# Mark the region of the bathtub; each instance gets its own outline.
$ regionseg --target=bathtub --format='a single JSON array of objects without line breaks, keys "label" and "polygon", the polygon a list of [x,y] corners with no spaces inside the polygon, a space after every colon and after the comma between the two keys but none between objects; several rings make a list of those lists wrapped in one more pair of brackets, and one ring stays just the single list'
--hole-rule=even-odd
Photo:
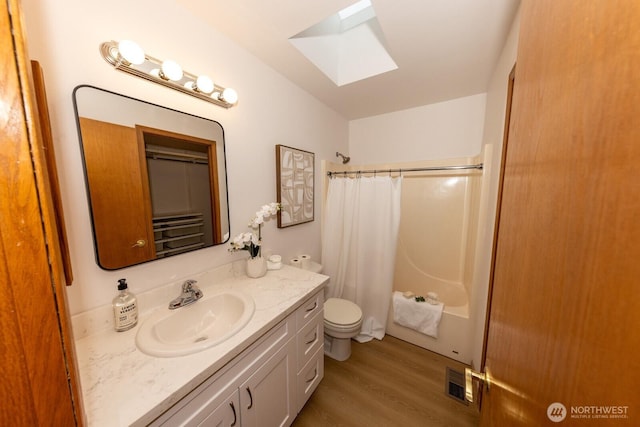
[{"label": "bathtub", "polygon": [[[430,285],[428,292],[437,292],[440,301],[444,303],[444,311],[438,329],[438,339],[434,338],[397,324],[394,321],[393,305],[390,298],[390,305],[386,328],[386,334],[408,342],[466,364],[471,364],[472,355],[471,342],[471,324],[469,316],[469,305],[466,289],[461,285],[450,284],[442,287]],[[426,296],[427,291],[423,292],[412,290],[415,294]]]},{"label": "bathtub", "polygon": [[474,328],[473,318],[470,314],[470,295],[472,291],[478,209],[477,196],[481,176],[443,174],[404,179],[402,189],[401,214],[395,263],[393,291],[409,291],[426,297],[428,292],[435,292],[444,304],[444,312],[439,326],[437,339],[393,323],[393,306],[389,295],[390,308],[387,323],[387,334],[467,364],[471,363],[473,347],[472,332]]}]

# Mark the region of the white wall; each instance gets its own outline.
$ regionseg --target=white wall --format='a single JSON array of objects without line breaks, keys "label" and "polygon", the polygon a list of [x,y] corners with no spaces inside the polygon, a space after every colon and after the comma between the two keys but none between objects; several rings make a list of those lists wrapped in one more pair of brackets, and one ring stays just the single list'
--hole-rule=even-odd
[{"label": "white wall", "polygon": [[386,114],[350,121],[349,126],[349,154],[352,163],[359,164],[391,163],[407,161],[430,160],[466,157],[474,156],[480,154],[485,113],[486,94],[470,96]]},{"label": "white wall", "polygon": [[[302,252],[320,258],[320,159],[334,159],[335,151],[347,151],[348,131],[347,121],[278,74],[224,36],[207,26],[197,17],[170,0],[113,0],[106,3],[92,0],[22,0],[30,58],[40,61],[44,70],[75,281],[68,294],[72,314],[109,303],[115,294],[117,278],[126,277],[133,292],[140,292],[243,257],[244,253],[229,253],[227,244],[112,272],[101,270],[96,264],[77,133],[72,102],[72,91],[77,85],[88,84],[221,122],[225,130],[232,236],[244,230],[249,219],[262,204],[275,200],[275,144],[284,144],[316,153],[316,221],[279,231],[274,220],[263,228],[266,249],[282,254],[285,259]],[[192,73],[207,73],[222,85],[235,88],[239,94],[239,105],[228,110],[112,69],[99,55],[100,42],[112,40],[133,39],[155,57],[176,60]]]},{"label": "white wall", "polygon": [[472,335],[474,338],[472,360],[473,367],[479,370],[481,362],[487,300],[496,211],[502,150],[509,75],[516,61],[520,20],[520,13],[518,9],[503,49],[491,78],[487,93],[484,133],[482,138],[483,144],[492,144],[492,153],[488,195],[487,205],[484,213],[480,219],[480,233],[478,237],[476,264],[474,272],[475,283],[473,289],[471,306],[478,310],[471,313],[474,319],[476,329]]}]

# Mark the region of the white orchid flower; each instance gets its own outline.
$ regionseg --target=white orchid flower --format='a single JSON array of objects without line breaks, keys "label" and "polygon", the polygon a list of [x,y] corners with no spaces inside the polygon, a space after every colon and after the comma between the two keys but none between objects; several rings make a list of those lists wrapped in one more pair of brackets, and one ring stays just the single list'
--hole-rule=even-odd
[{"label": "white orchid flower", "polygon": [[234,238],[231,244],[234,246],[238,247],[242,247],[244,244],[243,234],[240,234]]},{"label": "white orchid flower", "polygon": [[258,229],[258,234],[257,236],[251,232],[241,233],[235,237],[230,243],[231,247],[228,251],[248,250],[251,254],[251,258],[259,254],[259,247],[261,246],[260,229],[265,220],[274,215],[280,210],[280,204],[276,202],[272,202],[262,206],[248,224],[248,226],[254,229]]},{"label": "white orchid flower", "polygon": [[255,245],[259,246],[261,243],[260,239],[255,235],[253,233],[249,233],[251,234],[251,243],[253,243]]}]

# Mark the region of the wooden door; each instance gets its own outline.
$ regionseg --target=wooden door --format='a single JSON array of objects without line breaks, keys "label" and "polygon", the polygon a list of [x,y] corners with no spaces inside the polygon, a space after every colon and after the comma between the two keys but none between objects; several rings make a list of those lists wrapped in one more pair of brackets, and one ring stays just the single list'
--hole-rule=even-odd
[{"label": "wooden door", "polygon": [[[151,206],[146,168],[141,168],[146,160],[144,152],[140,152],[136,129],[86,118],[80,118],[83,152],[87,179],[90,189],[90,199],[98,264],[104,269],[117,269],[155,259],[156,254],[154,243]],[[138,240],[144,243],[137,244]]]},{"label": "wooden door", "polygon": [[615,1],[551,0],[525,0],[522,5],[521,28],[498,236],[485,366],[491,384],[482,401],[481,426],[532,426],[557,425],[640,425],[640,397],[636,391],[640,369],[640,176],[640,2],[633,0]]},{"label": "wooden door", "polygon": [[0,103],[2,107],[0,135],[0,298],[3,307],[0,311],[0,397],[0,426],[31,426],[48,425],[63,426],[82,425],[83,421],[77,372],[73,354],[73,340],[68,322],[65,301],[65,279],[52,196],[40,129],[30,68],[23,38],[22,21],[18,1],[10,0],[0,4],[0,52],[3,78],[0,82]]}]

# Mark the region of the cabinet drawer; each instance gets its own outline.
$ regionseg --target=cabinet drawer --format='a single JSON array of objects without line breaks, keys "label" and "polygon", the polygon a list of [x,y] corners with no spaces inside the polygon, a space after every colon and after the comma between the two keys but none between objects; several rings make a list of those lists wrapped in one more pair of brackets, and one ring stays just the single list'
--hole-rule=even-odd
[{"label": "cabinet drawer", "polygon": [[296,312],[296,326],[298,332],[319,312],[323,309],[323,292],[322,290],[304,302],[300,308]]},{"label": "cabinet drawer", "polygon": [[297,376],[297,413],[301,410],[324,376],[324,352],[322,346],[313,354],[311,358]]},{"label": "cabinet drawer", "polygon": [[318,348],[323,348],[324,340],[324,317],[323,310],[320,310],[298,333],[296,337],[297,343],[297,370],[302,369],[313,356],[316,352]]}]

